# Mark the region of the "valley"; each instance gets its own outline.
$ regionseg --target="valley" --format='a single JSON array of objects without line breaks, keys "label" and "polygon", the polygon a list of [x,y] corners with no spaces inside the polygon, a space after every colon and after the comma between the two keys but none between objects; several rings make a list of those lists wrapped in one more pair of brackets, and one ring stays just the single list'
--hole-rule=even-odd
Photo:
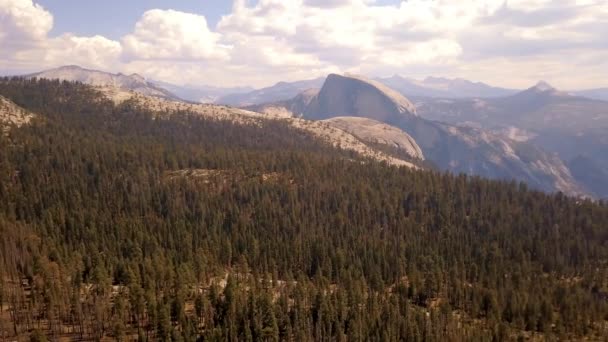
[{"label": "valley", "polygon": [[585,177],[593,162],[581,159],[569,165],[521,137],[527,132],[491,130],[425,119],[423,107],[375,81],[352,75],[330,75],[320,90],[307,91],[291,100],[240,108],[211,104],[198,104],[152,95],[124,85],[67,83],[43,79],[21,80],[4,79],[0,84],[6,136],[0,138],[2,189],[0,218],[3,241],[0,330],[4,339],[26,334],[73,340],[155,340],[207,338],[317,340],[339,335],[354,338],[387,339],[425,335],[431,340],[456,339],[600,339],[606,336],[606,284],[605,203],[590,200],[573,177]]},{"label": "valley", "polygon": [[258,0],[102,1],[0,0],[0,342],[243,342],[316,341],[347,342],[608,341],[608,82],[608,0]]}]

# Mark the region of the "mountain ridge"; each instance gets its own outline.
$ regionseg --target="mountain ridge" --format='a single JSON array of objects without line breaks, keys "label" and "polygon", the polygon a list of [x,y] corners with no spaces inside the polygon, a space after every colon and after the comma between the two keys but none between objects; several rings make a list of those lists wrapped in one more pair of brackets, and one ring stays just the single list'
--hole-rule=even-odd
[{"label": "mountain ridge", "polygon": [[397,75],[384,78],[376,78],[374,79],[400,92],[405,96],[414,97],[431,97],[454,98],[485,97],[498,97],[511,95],[517,92],[517,90],[492,86],[482,82],[475,82],[460,78],[450,78],[429,76],[422,80],[418,80]]},{"label": "mountain ridge", "polygon": [[96,70],[83,68],[75,65],[68,65],[31,74],[25,75],[24,78],[38,78],[55,79],[74,82],[80,82],[97,87],[113,87],[125,90],[128,90],[151,96],[175,100],[181,99],[167,90],[148,81],[142,76],[136,73],[129,75],[121,73],[112,73]]},{"label": "mountain ridge", "polygon": [[250,106],[290,99],[296,96],[307,89],[316,88],[320,88],[326,78],[323,77],[313,79],[290,82],[279,82],[269,87],[258,89],[242,94],[231,94],[223,96],[216,100],[215,103],[240,107]]},{"label": "mountain ridge", "polygon": [[[322,88],[301,113],[293,113],[308,119],[323,120],[344,116],[364,117],[379,121],[398,128],[409,134],[420,147],[426,159],[436,164],[442,169],[458,173],[462,172],[491,178],[508,179],[516,179],[528,182],[531,186],[547,191],[561,191],[575,195],[584,194],[580,186],[573,178],[565,164],[558,158],[528,143],[515,141],[482,129],[452,125],[425,119],[419,115],[417,110],[409,100],[401,95],[395,99],[395,91],[385,92],[386,86],[375,87],[379,83],[366,80],[359,76],[333,74],[328,76]],[[289,108],[289,101],[281,103]]]},{"label": "mountain ridge", "polygon": [[[574,93],[561,91],[545,82],[541,81],[527,89],[507,97],[492,99],[418,99],[417,104],[420,115],[426,118],[446,122],[457,125],[465,125],[487,129],[508,134],[514,134],[546,150],[559,155],[562,160],[568,161],[583,153],[603,165],[608,165],[608,102],[586,98]],[[576,167],[575,179],[581,184],[586,184],[587,189],[599,196],[604,196],[594,191],[595,187],[588,185],[590,179],[596,179],[594,174],[585,175],[585,168]],[[588,173],[593,173],[593,169],[601,169],[595,166],[588,168]],[[608,175],[608,168],[604,167],[600,173]],[[569,163],[570,168],[577,163]]]}]

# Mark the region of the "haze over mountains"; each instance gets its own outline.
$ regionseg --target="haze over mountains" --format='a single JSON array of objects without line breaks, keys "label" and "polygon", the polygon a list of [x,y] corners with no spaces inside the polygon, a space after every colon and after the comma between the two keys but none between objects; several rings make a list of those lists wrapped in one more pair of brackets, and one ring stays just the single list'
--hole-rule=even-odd
[{"label": "haze over mountains", "polygon": [[[248,86],[234,87],[220,87],[204,84],[179,85],[159,80],[148,80],[137,74],[126,75],[120,73],[116,74],[69,65],[47,70],[29,75],[26,77],[40,77],[76,81],[98,86],[116,86],[135,91],[148,95],[170,98],[177,98],[193,102],[212,103],[243,107],[291,99],[306,90],[313,89],[319,89],[325,81],[325,77],[289,82],[280,82],[272,86],[256,89]],[[428,77],[421,80],[394,75],[390,77],[379,77],[374,80],[411,98],[448,98],[452,99],[469,98],[492,98],[503,97],[515,94],[521,90],[497,87],[481,82],[474,82],[460,78]],[[599,100],[608,100],[608,88],[598,88],[585,90],[567,91],[568,94]]]},{"label": "haze over mountains", "polygon": [[[604,177],[587,174],[584,168],[576,167],[575,158],[585,156],[586,164],[594,163],[594,170],[601,170],[600,174],[607,173],[608,157],[605,152],[608,127],[606,123],[607,103],[577,96],[557,90],[544,81],[522,92],[459,79],[429,78],[419,81],[396,76],[372,80],[352,75],[341,76],[333,74],[325,78],[289,83],[283,82],[267,88],[250,91],[246,88],[233,89],[237,94],[226,94],[223,88],[188,88],[161,83],[172,91],[160,87],[161,82],[150,82],[138,75],[112,74],[70,66],[30,75],[34,77],[54,78],[87,83],[100,87],[119,89],[122,95],[112,94],[114,98],[132,97],[124,92],[133,92],[171,102],[154,102],[156,107],[171,108],[185,108],[178,104],[182,98],[215,101],[245,108],[249,112],[221,109],[228,115],[251,117],[250,112],[258,112],[275,119],[290,120],[291,124],[310,131],[335,145],[344,145],[369,156],[378,155],[380,160],[394,160],[382,151],[375,149],[375,142],[400,149],[407,161],[427,159],[442,170],[501,179],[514,179],[524,181],[532,187],[546,191],[561,191],[574,195],[590,194],[597,197],[606,197],[604,185],[593,187],[599,180],[604,181]],[[213,106],[198,110],[198,104],[187,107],[200,113],[213,113]],[[322,126],[311,127],[308,120],[318,121]],[[412,92],[414,101],[408,100],[406,92]],[[336,129],[341,133],[333,134],[330,129]]]},{"label": "haze over mountains", "polygon": [[[496,87],[480,82],[474,82],[459,78],[428,77],[421,80],[394,75],[390,77],[372,79],[397,91],[410,98],[445,98],[449,99],[470,98],[493,98],[504,97],[518,93],[521,90]],[[291,82],[281,82],[269,87],[253,90],[249,92],[234,91],[231,95],[227,89],[227,95],[216,98],[215,103],[236,106],[250,106],[290,99],[305,90],[318,89],[324,84],[325,77],[315,79]],[[608,100],[608,88],[593,89],[567,92],[571,94],[599,100]]]},{"label": "haze over mountains", "polygon": [[[428,77],[423,80],[419,80],[393,75],[395,76],[384,78],[377,78],[372,79],[407,96],[414,97],[438,97],[455,98],[481,96],[486,97],[495,97],[509,95],[518,91],[514,90],[495,87],[479,82],[473,82],[462,79],[453,79],[432,77]],[[288,99],[292,98],[305,90],[314,89],[319,89],[325,81],[325,77],[310,80],[293,82],[281,82],[270,87],[260,89],[247,93],[233,94],[218,98],[215,102],[223,104],[238,106],[247,106],[256,105]]]},{"label": "haze over mountains", "polygon": [[[356,76],[330,75],[317,95],[312,97],[302,112],[292,114],[315,120],[344,116],[365,117],[380,121],[399,128],[410,134],[421,148],[427,159],[435,163],[441,169],[500,179],[516,179],[524,181],[536,188],[548,191],[558,190],[572,194],[583,193],[580,186],[573,178],[568,169],[559,158],[531,144],[512,140],[482,129],[452,125],[426,119],[417,113],[416,107],[407,98],[376,81],[372,81]],[[276,107],[285,106],[289,108],[299,107],[284,101],[276,104]],[[269,104],[261,107],[267,111],[273,107]],[[293,101],[300,101],[297,96]]]},{"label": "haze over mountains", "polygon": [[[403,95],[408,96],[407,91],[420,95],[412,97],[418,115],[424,118],[456,125],[458,130],[469,130],[474,137],[480,135],[474,130],[481,130],[493,137],[511,140],[520,145],[534,146],[533,150],[537,153],[539,148],[550,153],[542,159],[546,160],[551,153],[555,153],[571,167],[576,164],[576,160],[585,160],[587,165],[593,162],[593,167],[588,168],[585,175],[585,168],[577,167],[576,181],[587,192],[603,198],[607,197],[608,178],[596,176],[600,174],[608,174],[608,102],[581,96],[589,92],[568,92],[558,90],[543,80],[526,90],[518,91],[492,87],[481,83],[437,78],[428,78],[417,85],[409,80],[397,76],[387,79],[376,79],[377,83],[391,84],[398,88]],[[289,112],[305,116],[308,110],[308,117],[315,118],[315,110],[306,108],[312,97],[318,93],[318,89],[312,88],[290,100],[249,106],[252,110],[266,112]],[[334,107],[330,110],[341,112],[353,111]],[[598,90],[595,95],[601,98],[602,91]],[[486,96],[470,96],[477,92]],[[452,171],[473,172],[464,169]],[[429,88],[421,87],[425,82]],[[565,170],[561,164],[557,169]],[[434,84],[436,88],[429,87]]]},{"label": "haze over mountains", "polygon": [[[398,127],[363,117],[335,117],[319,121],[273,116],[225,106],[181,102],[108,87],[93,88],[79,83],[17,78],[0,78],[0,94],[9,102],[0,108],[0,119],[32,112],[36,117],[17,128],[12,123],[0,138],[0,289],[3,336],[9,341],[34,340],[98,341],[134,339],[168,341],[225,340],[353,340],[503,341],[521,338],[605,341],[608,310],[606,223],[608,219],[607,203],[530,190],[522,184],[422,170],[427,165],[406,162],[425,148]],[[408,100],[359,77],[331,75],[317,98],[318,117],[331,107],[373,117],[368,108],[377,109],[389,119],[404,119],[432,129],[435,124],[415,115]],[[463,144],[458,136],[446,144]],[[354,89],[352,99],[341,95]]]},{"label": "haze over mountains", "polygon": [[[510,96],[500,98],[446,99],[420,98],[416,103],[420,115],[435,120],[489,129],[520,141],[528,141],[548,151],[554,152],[571,165],[575,165],[579,157],[584,156],[589,162],[593,161],[594,167],[588,169],[589,174],[597,174],[596,169],[604,173],[608,172],[608,109],[608,102],[586,98],[558,90],[546,82],[542,81],[530,88]],[[577,167],[578,180],[591,192],[600,197],[608,197],[608,193],[604,190],[608,184],[608,179],[584,174],[584,168]]]},{"label": "haze over mountains", "polygon": [[235,96],[239,94],[247,93],[255,90],[250,87],[244,87],[224,88],[206,85],[185,85],[181,86],[161,81],[151,81],[152,83],[166,89],[180,98],[191,102],[208,103],[213,103],[217,101],[221,98],[228,95]]},{"label": "haze over mountains", "polygon": [[234,0],[132,1],[0,0],[0,342],[169,341],[608,341],[608,34],[608,0]]},{"label": "haze over mountains", "polygon": [[231,94],[221,97],[215,101],[216,103],[235,106],[246,106],[255,105],[289,99],[297,95],[306,90],[316,88],[320,88],[325,80],[325,77],[315,79],[292,82],[280,82],[270,87],[264,88],[241,94]]},{"label": "haze over mountains", "polygon": [[[139,105],[156,112],[188,113],[201,116],[215,120],[226,121],[236,124],[255,125],[264,121],[278,120],[296,129],[306,132],[315,138],[333,146],[337,146],[344,150],[351,151],[361,156],[396,165],[418,168],[423,159],[420,149],[407,134],[395,128],[387,129],[381,123],[368,120],[371,125],[367,130],[363,127],[354,127],[350,129],[344,129],[343,123],[331,121],[312,121],[296,118],[280,113],[262,114],[252,111],[212,104],[205,104],[186,102],[175,95],[147,81],[137,75],[127,76],[120,74],[115,74],[69,66],[25,76],[29,78],[41,78],[65,80],[86,83],[94,86],[117,104],[122,103],[127,100],[131,100]],[[387,138],[383,136],[374,136],[389,130],[393,138]],[[396,151],[387,151],[377,145],[388,145]]]}]

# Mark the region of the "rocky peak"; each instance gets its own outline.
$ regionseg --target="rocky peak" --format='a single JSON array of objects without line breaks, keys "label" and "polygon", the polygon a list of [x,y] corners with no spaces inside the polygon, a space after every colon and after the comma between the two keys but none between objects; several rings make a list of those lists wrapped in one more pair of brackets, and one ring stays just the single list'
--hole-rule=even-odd
[{"label": "rocky peak", "polygon": [[397,121],[404,117],[416,116],[415,106],[406,98],[396,91],[378,82],[355,75],[349,74],[344,75],[330,74],[327,78],[319,93],[311,102],[304,116],[321,119],[337,116],[352,116],[369,117],[370,113],[374,114],[372,118],[384,122]]},{"label": "rocky peak", "polygon": [[556,90],[556,88],[555,88],[545,81],[541,80],[534,86],[531,89],[538,92],[555,92]]}]

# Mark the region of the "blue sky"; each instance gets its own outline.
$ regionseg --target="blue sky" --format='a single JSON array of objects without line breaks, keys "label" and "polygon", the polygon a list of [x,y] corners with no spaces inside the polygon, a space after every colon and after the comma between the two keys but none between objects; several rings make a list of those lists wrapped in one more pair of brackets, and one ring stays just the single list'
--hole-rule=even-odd
[{"label": "blue sky", "polygon": [[356,73],[372,77],[398,75],[418,79],[431,76],[471,79],[505,87],[522,88],[530,86],[542,79],[562,89],[607,87],[605,76],[608,72],[608,5],[608,0],[241,0],[113,0],[97,1],[75,0],[0,0],[0,74],[27,73],[69,64],[113,72],[138,73],[150,78],[180,84],[207,84],[219,86],[265,86],[276,82],[315,78],[332,73]]},{"label": "blue sky", "polygon": [[228,0],[118,0],[88,1],[84,0],[41,0],[36,1],[54,15],[54,26],[50,34],[60,34],[64,32],[70,32],[80,35],[92,35],[99,34],[113,39],[117,39],[131,31],[142,13],[151,9],[172,9],[181,11],[201,14],[205,16],[210,26],[215,27],[221,16],[230,12],[233,3]]},{"label": "blue sky", "polygon": [[[53,13],[55,22],[51,34],[60,34],[66,31],[81,35],[92,35],[99,34],[110,38],[117,39],[130,32],[142,13],[151,9],[171,9],[204,15],[211,27],[215,27],[222,16],[231,12],[232,1],[228,0],[109,0],[97,1],[75,0],[39,0],[38,3]],[[377,0],[376,5],[384,5],[397,4],[400,0]],[[258,1],[251,0],[249,2],[254,4]]]}]

